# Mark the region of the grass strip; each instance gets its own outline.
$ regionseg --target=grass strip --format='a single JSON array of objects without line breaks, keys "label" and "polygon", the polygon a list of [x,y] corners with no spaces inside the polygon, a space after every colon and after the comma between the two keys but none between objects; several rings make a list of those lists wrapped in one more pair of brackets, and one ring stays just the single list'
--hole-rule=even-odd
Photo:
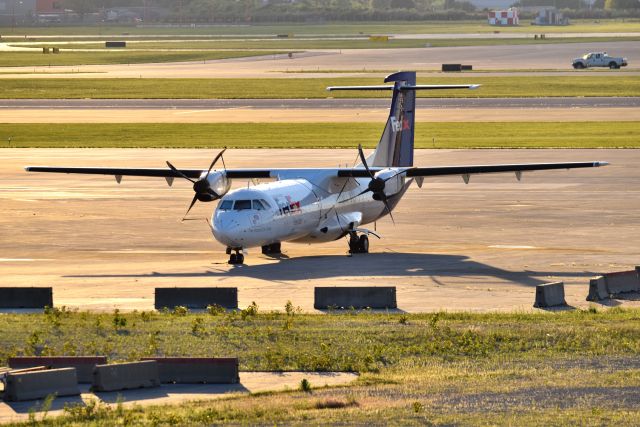
[{"label": "grass strip", "polygon": [[[69,78],[37,79],[3,79],[0,88],[0,99],[52,98],[85,98],[104,99],[131,98],[246,99],[285,99],[338,97],[345,98],[387,98],[391,95],[385,91],[348,91],[326,92],[327,86],[358,85],[380,85],[382,77],[287,78],[241,79],[155,79],[129,78],[107,79],[96,78],[78,79]],[[613,72],[603,73],[591,76],[510,76],[506,77],[484,76],[475,74],[451,77],[418,78],[418,84],[483,84],[478,90],[442,90],[417,92],[420,97],[458,97],[463,98],[524,97],[601,96],[640,96],[640,78]]]},{"label": "grass strip", "polygon": [[264,393],[209,402],[191,402],[175,406],[135,407],[127,408],[90,404],[67,407],[63,418],[46,417],[45,425],[116,425],[343,424],[346,418],[350,424],[439,425],[637,425],[640,420],[637,391],[640,386],[640,366],[636,357],[640,349],[640,313],[639,309],[577,310],[552,313],[439,313],[424,314],[378,313],[350,310],[329,315],[302,314],[292,305],[279,312],[261,312],[255,304],[237,313],[215,309],[193,315],[185,309],[162,312],[104,313],[75,312],[62,309],[46,309],[44,314],[6,314],[0,317],[0,366],[12,355],[108,355],[111,361],[134,360],[144,356],[238,356],[241,370],[281,371],[290,369],[312,371],[357,370],[363,375],[351,386],[328,389],[312,382],[309,392]]},{"label": "grass strip", "polygon": [[107,35],[118,36],[141,35],[202,35],[206,36],[221,35],[270,35],[283,34],[306,35],[323,35],[418,34],[449,33],[453,34],[470,33],[493,33],[497,30],[501,33],[571,33],[640,32],[640,19],[622,18],[620,19],[578,19],[572,20],[569,26],[551,26],[539,27],[527,25],[499,28],[488,26],[485,19],[464,21],[433,21],[419,22],[411,21],[369,22],[330,22],[319,24],[300,23],[242,25],[217,25],[188,27],[118,26],[78,26],[26,27],[4,28],[2,34],[3,39],[10,37],[18,37],[22,38],[39,35]]},{"label": "grass strip", "polygon": [[[71,148],[83,147],[104,148],[217,148],[225,146],[232,148],[354,148],[359,144],[372,149],[379,139],[383,128],[382,123],[281,123],[141,124],[0,124],[0,147]],[[416,125],[415,144],[418,148],[640,148],[640,124],[636,122],[515,122],[465,123],[451,122],[428,123],[421,122]]]},{"label": "grass strip", "polygon": [[[0,67],[49,66],[122,64],[199,61],[268,55],[282,52],[266,51],[135,51],[117,50],[111,51],[103,50],[92,52],[76,52],[64,51],[58,54],[44,54],[37,50],[33,52],[3,52],[0,56]],[[42,46],[51,46],[46,43]]]}]

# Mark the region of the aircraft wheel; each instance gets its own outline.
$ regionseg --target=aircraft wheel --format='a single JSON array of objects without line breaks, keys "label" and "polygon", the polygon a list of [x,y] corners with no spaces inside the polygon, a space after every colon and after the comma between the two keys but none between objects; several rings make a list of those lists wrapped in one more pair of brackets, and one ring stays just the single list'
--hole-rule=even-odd
[{"label": "aircraft wheel", "polygon": [[237,264],[237,258],[238,258],[237,254],[233,253],[230,256],[228,263],[232,265]]},{"label": "aircraft wheel", "polygon": [[354,253],[359,253],[360,251],[360,241],[357,235],[356,236],[355,234],[350,237],[349,242],[349,252],[353,254]]},{"label": "aircraft wheel", "polygon": [[237,254],[236,260],[236,264],[243,264],[244,262],[244,255],[240,253],[241,254]]},{"label": "aircraft wheel", "polygon": [[360,253],[368,253],[369,251],[369,241],[368,236],[363,234],[359,238],[358,244],[359,248]]}]

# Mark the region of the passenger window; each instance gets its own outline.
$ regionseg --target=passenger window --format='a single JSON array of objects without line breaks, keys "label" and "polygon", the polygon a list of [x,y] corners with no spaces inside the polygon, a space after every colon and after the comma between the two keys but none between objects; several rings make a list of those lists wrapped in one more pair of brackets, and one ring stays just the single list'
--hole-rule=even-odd
[{"label": "passenger window", "polygon": [[256,210],[265,210],[265,208],[261,202],[260,200],[253,200],[252,203],[253,209]]},{"label": "passenger window", "polygon": [[238,211],[251,209],[251,200],[237,200],[236,202],[235,200],[234,210]]},{"label": "passenger window", "polygon": [[223,201],[222,201],[219,207],[219,210],[223,210],[223,211],[227,210],[231,210],[233,206],[233,201],[231,200],[225,200]]}]

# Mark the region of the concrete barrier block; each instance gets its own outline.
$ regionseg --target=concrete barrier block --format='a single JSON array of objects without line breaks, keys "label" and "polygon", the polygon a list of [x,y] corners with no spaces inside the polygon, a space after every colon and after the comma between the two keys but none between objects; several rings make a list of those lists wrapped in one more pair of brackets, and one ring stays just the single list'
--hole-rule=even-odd
[{"label": "concrete barrier block", "polygon": [[6,380],[4,396],[4,400],[9,401],[19,401],[40,399],[54,393],[58,396],[65,396],[80,395],[75,368],[63,368],[57,369],[17,373],[9,372],[6,376]]},{"label": "concrete barrier block", "polygon": [[614,295],[631,292],[640,292],[640,281],[638,275],[638,271],[634,269],[635,270],[621,272],[607,273],[603,274],[606,284],[607,289],[609,294]]},{"label": "concrete barrier block", "polygon": [[598,301],[603,300],[609,298],[609,293],[606,286],[606,282],[604,276],[597,276],[597,277],[590,279],[589,288],[589,293],[586,299],[588,301]]},{"label": "concrete barrier block", "polygon": [[563,282],[556,282],[554,283],[542,284],[536,286],[536,290],[534,307],[538,308],[542,308],[566,305],[564,289],[564,286]]},{"label": "concrete barrier block", "polygon": [[46,306],[53,307],[53,302],[52,287],[0,287],[0,308],[43,308]]},{"label": "concrete barrier block", "polygon": [[175,287],[173,288],[155,288],[155,302],[154,304],[156,309],[161,309],[166,307],[171,309],[177,306],[183,306],[193,309],[204,309],[209,305],[218,305],[225,308],[234,309],[238,309],[238,295],[237,288],[224,288],[220,287],[210,288],[181,288]]},{"label": "concrete barrier block", "polygon": [[178,383],[195,384],[199,383],[216,384],[230,384],[239,382],[239,363],[237,358],[205,358],[189,357],[185,358],[171,357],[142,358],[142,360],[152,360],[157,361],[160,380],[163,383]]},{"label": "concrete barrier block", "polygon": [[347,308],[351,307],[358,308],[378,308],[376,309],[388,308],[397,309],[396,294],[396,287],[315,287],[314,292],[314,308],[319,309],[336,308]]},{"label": "concrete barrier block", "polygon": [[157,361],[141,361],[128,363],[105,365],[97,365],[94,371],[92,387],[94,391],[113,391],[131,389],[157,387],[160,383]]},{"label": "concrete barrier block", "polygon": [[76,369],[78,383],[92,383],[93,377],[93,372],[96,365],[102,365],[107,363],[107,358],[104,356],[54,356],[50,357],[13,357],[9,358],[9,366],[14,369],[21,369],[40,366],[45,366],[50,369],[65,368],[72,367]]}]

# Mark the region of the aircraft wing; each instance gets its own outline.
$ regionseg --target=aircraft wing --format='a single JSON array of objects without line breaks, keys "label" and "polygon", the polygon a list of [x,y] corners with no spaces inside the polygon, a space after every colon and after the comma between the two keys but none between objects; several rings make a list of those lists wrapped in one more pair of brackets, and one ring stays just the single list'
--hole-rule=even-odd
[{"label": "aircraft wing", "polygon": [[[539,163],[451,166],[421,167],[412,167],[406,168],[406,177],[421,177],[455,175],[467,176],[474,174],[515,172],[517,174],[527,171],[597,167],[608,165],[607,162],[597,161],[589,162]],[[28,166],[24,169],[29,172],[40,172],[74,174],[112,175],[119,179],[125,176],[177,178],[183,175],[193,179],[197,179],[208,170],[204,169],[181,169],[177,172],[168,168],[121,168]],[[367,178],[370,174],[363,168],[323,169],[319,168],[309,169],[227,169],[226,174],[229,179],[245,179],[303,177],[311,172],[334,172],[339,177]],[[375,173],[383,169],[379,167],[370,167],[371,172]]]},{"label": "aircraft wing", "polygon": [[[54,173],[77,174],[111,175],[117,177],[128,176],[151,177],[178,178],[182,176],[177,172],[168,168],[115,168],[93,167],[61,167],[39,166],[28,166],[24,168],[28,172],[45,172]],[[259,169],[231,169],[227,171],[227,177],[231,179],[254,178],[269,178],[271,175],[271,170]],[[193,179],[198,179],[202,174],[208,171],[205,169],[177,169],[183,175]]]},{"label": "aircraft wing", "polygon": [[[425,177],[434,176],[457,175],[467,176],[474,174],[515,172],[517,174],[527,171],[565,169],[596,167],[604,166],[608,164],[607,162],[597,161],[589,162],[544,163],[505,164],[487,165],[436,166],[434,167],[410,167],[406,169],[406,177]],[[338,177],[349,177],[360,178],[369,177],[368,172],[364,169],[344,169],[338,170]],[[371,167],[373,174],[382,168]]]}]

